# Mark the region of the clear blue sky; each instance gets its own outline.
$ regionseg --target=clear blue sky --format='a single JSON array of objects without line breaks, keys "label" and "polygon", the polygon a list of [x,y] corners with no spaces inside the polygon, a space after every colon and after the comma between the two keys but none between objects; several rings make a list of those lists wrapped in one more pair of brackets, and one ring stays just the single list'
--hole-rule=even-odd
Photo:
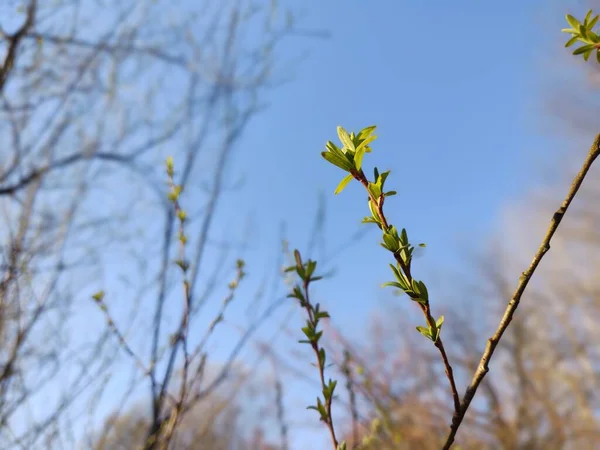
[{"label": "clear blue sky", "polygon": [[[280,223],[286,221],[289,245],[305,250],[313,223],[319,193],[327,199],[326,248],[331,252],[360,228],[360,220],[368,213],[364,192],[353,184],[337,197],[332,193],[343,174],[319,156],[327,140],[335,140],[337,124],[351,131],[370,125],[379,126],[373,152],[365,157],[365,166],[393,170],[387,184],[400,193],[389,200],[387,212],[395,226],[407,228],[410,237],[429,246],[424,256],[414,262],[414,276],[428,282],[435,268],[449,267],[461,259],[459,240],[469,237],[475,250],[486,237],[504,207],[513,197],[537,183],[529,174],[532,160],[557,150],[548,138],[541,136],[535,117],[539,111],[538,82],[543,75],[533,50],[551,52],[565,11],[540,0],[492,2],[462,1],[447,2],[307,0],[299,3],[305,15],[299,22],[304,28],[331,31],[330,40],[292,38],[279,50],[285,61],[295,61],[292,68],[281,68],[295,78],[269,94],[270,108],[253,121],[240,143],[229,171],[233,176],[246,175],[243,190],[226,196],[219,214],[214,238],[222,238],[230,227],[243,228],[247,212],[252,215],[258,233],[246,258],[250,275],[240,294],[240,302],[250,299],[265,270],[270,269],[277,249]],[[357,339],[370,314],[381,306],[380,300],[390,295],[378,286],[389,278],[388,256],[379,245],[375,227],[361,240],[353,244],[334,261],[337,277],[320,282],[316,296],[331,313],[334,326],[351,331],[348,335]],[[295,423],[310,421],[320,430],[315,412],[302,409],[317,395],[298,382],[290,383],[286,403]],[[325,449],[324,433],[292,432],[292,449]],[[225,356],[233,335],[221,332],[218,342],[223,345],[213,356]],[[277,351],[289,353],[289,345],[297,345],[291,337],[274,341]],[[429,286],[433,304],[442,289],[434,284]],[[232,308],[242,319],[246,304],[242,303]],[[262,329],[258,336],[268,339],[273,332]],[[296,57],[307,49],[309,57],[299,62]]]}]

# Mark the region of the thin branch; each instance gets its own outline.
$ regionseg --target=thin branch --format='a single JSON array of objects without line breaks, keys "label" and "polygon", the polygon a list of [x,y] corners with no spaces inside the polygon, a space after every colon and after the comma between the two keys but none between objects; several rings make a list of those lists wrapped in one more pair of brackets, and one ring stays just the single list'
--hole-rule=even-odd
[{"label": "thin branch", "polygon": [[16,32],[11,35],[7,35],[0,29],[3,38],[8,41],[8,47],[2,67],[0,67],[0,92],[3,92],[4,87],[9,75],[13,68],[17,53],[20,43],[27,33],[29,29],[33,27],[37,8],[37,0],[31,0],[28,6],[27,11],[26,19],[24,23]]},{"label": "thin branch", "polygon": [[[460,411],[460,400],[453,373],[453,370],[446,353],[441,336],[438,336],[434,344],[439,351],[441,355],[444,366],[445,372],[449,382],[453,399],[455,414]],[[373,205],[376,205],[378,215],[381,221],[381,226],[384,231],[388,229],[389,225],[384,213],[383,208],[385,197],[382,193],[379,199],[375,198],[369,190],[369,183],[363,171],[361,170],[357,172],[355,170],[352,174],[366,189]],[[399,252],[394,252],[394,257],[402,269],[410,285],[413,280],[411,270],[410,261],[406,265]],[[429,303],[423,304],[418,302],[428,324],[436,330],[436,322],[432,315]]]},{"label": "thin branch", "polygon": [[480,384],[489,370],[489,363],[500,340],[510,323],[526,288],[534,273],[545,254],[550,250],[550,242],[593,163],[600,154],[600,133],[596,138],[581,169],[571,184],[569,191],[558,210],[553,215],[548,230],[529,267],[521,276],[517,287],[507,307],[496,331],[492,337],[488,339],[487,345],[473,378],[465,393],[460,409],[453,417],[450,432],[442,450],[448,450],[452,445],[457,432]]}]

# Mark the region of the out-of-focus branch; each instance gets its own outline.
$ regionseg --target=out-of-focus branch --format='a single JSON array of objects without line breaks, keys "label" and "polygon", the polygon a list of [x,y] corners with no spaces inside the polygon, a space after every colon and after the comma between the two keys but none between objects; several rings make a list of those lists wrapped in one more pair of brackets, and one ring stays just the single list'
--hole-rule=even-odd
[{"label": "out-of-focus branch", "polygon": [[21,42],[28,32],[34,25],[37,6],[37,0],[30,0],[26,13],[26,19],[22,26],[13,34],[7,34],[2,30],[0,28],[0,37],[4,40],[8,42],[8,48],[2,66],[0,69],[0,93],[4,91],[5,84],[14,66],[15,61],[19,46]]}]

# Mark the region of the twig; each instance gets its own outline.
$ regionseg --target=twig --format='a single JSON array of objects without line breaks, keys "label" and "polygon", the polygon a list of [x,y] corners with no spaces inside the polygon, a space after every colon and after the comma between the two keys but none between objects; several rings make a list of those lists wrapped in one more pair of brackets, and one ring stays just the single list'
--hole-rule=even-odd
[{"label": "twig", "polygon": [[[441,354],[445,370],[446,375],[449,381],[453,399],[455,414],[460,411],[460,400],[453,373],[453,370],[446,353],[441,336],[438,336],[434,344]],[[383,208],[385,197],[383,193],[379,198],[375,198],[368,188],[369,183],[363,171],[351,171],[354,178],[358,180],[366,189],[373,205],[376,205],[378,215],[381,221],[381,226],[383,230],[387,230],[389,225],[384,213]],[[394,257],[404,272],[408,280],[409,284],[412,283],[412,279],[410,263],[405,264],[399,252],[394,252]],[[429,305],[418,302],[429,326],[436,327],[436,322],[431,313],[431,309]]]},{"label": "twig", "polygon": [[0,69],[0,92],[2,92],[6,82],[13,68],[19,46],[21,41],[27,33],[34,25],[37,6],[37,0],[31,0],[28,6],[27,11],[26,19],[22,26],[14,33],[9,36],[0,29],[0,33],[4,39],[8,41],[7,45],[8,47],[2,66]]},{"label": "twig", "polygon": [[[333,397],[332,394],[325,399],[325,409],[327,414],[325,422],[329,430],[334,450],[338,448],[338,441],[335,432],[331,409]],[[311,341],[310,344],[317,358],[317,365],[319,373],[321,385],[324,392],[327,388],[327,384],[325,380],[325,365],[323,360],[320,355],[321,355],[320,349],[317,341]],[[310,279],[308,278],[303,281],[303,288],[306,301],[304,305],[311,323],[315,325],[318,319],[314,313],[309,297],[309,289]]]},{"label": "twig", "polygon": [[342,371],[346,378],[346,385],[349,395],[349,399],[352,421],[352,430],[353,446],[357,447],[359,442],[358,433],[358,413],[356,403],[356,397],[354,387],[354,382],[351,365],[352,357],[347,347],[344,351],[344,358],[342,366]]},{"label": "twig", "polygon": [[497,329],[493,336],[488,339],[486,347],[476,371],[470,384],[467,389],[460,407],[459,411],[455,413],[452,420],[451,429],[443,449],[448,450],[452,445],[457,432],[481,382],[489,370],[489,363],[500,340],[510,323],[526,288],[534,273],[545,254],[550,250],[550,242],[562,220],[567,210],[578,191],[595,159],[600,155],[600,133],[596,138],[581,169],[573,181],[566,197],[559,208],[553,215],[548,230],[529,267],[521,276],[517,287],[509,302]]}]

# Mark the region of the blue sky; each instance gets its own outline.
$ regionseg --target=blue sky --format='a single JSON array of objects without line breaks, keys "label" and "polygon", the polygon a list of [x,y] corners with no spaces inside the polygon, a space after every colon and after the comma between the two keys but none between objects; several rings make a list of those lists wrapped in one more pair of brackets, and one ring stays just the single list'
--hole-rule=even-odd
[{"label": "blue sky", "polygon": [[[272,94],[270,109],[254,121],[239,149],[233,166],[250,174],[242,196],[260,222],[261,244],[266,244],[265,237],[275,236],[280,220],[286,219],[291,246],[305,246],[320,191],[327,200],[327,245],[330,250],[359,227],[359,222],[368,212],[362,189],[353,184],[337,197],[332,192],[344,174],[319,156],[327,140],[337,140],[336,125],[353,131],[372,124],[379,126],[373,152],[365,157],[365,166],[393,170],[387,184],[400,192],[387,203],[389,216],[398,227],[406,227],[415,240],[427,242],[428,250],[417,262],[417,271],[425,279],[430,265],[443,266],[460,258],[458,242],[469,236],[474,246],[489,232],[505,203],[537,181],[529,175],[532,160],[553,148],[539,133],[534,119],[537,71],[531,48],[545,42],[535,24],[542,5],[538,2],[504,2],[500,3],[452,2],[433,6],[424,3],[387,1],[373,7],[364,2],[305,2],[307,26],[331,30],[332,38],[325,41],[295,41],[289,52],[308,47],[310,56],[295,69],[296,79]],[[341,324],[348,324],[374,307],[380,284],[387,276],[386,253],[378,246],[375,228],[336,262],[339,277],[322,287],[323,296],[343,294],[344,301],[331,299],[330,307]],[[344,280],[353,282],[350,292],[338,291]]]},{"label": "blue sky", "polygon": [[[540,182],[531,164],[538,159],[547,160],[559,148],[550,137],[543,137],[539,121],[542,71],[539,54],[554,52],[565,11],[549,7],[545,1],[472,2],[438,2],[384,1],[376,2],[303,1],[305,27],[332,31],[330,40],[294,40],[284,48],[292,54],[308,48],[310,56],[295,67],[295,80],[272,93],[270,109],[254,121],[240,146],[233,167],[250,175],[239,199],[255,215],[260,231],[260,247],[272,249],[281,219],[286,220],[290,246],[305,249],[319,193],[324,193],[327,203],[326,245],[330,251],[352,234],[368,211],[363,190],[352,183],[339,197],[332,194],[343,173],[323,160],[319,154],[327,140],[337,140],[336,125],[355,131],[369,125],[378,125],[374,152],[365,158],[365,166],[393,170],[387,184],[400,192],[386,204],[391,221],[428,245],[427,253],[413,264],[416,276],[426,281],[434,278],[434,272],[462,261],[465,241],[472,250],[480,249],[508,203]],[[389,278],[388,256],[379,246],[375,228],[334,262],[338,276],[319,285],[317,297],[324,302],[333,317],[333,324],[357,340],[370,313],[382,309],[381,300],[391,296],[378,286]],[[445,287],[431,284],[433,303]],[[312,431],[307,435],[312,449],[328,448],[314,442]],[[293,449],[307,448],[303,439],[293,441]],[[223,212],[228,217],[236,216],[238,208]],[[317,418],[298,412],[306,420]],[[257,259],[269,257],[258,251]],[[290,402],[290,407],[298,408],[298,403]]]},{"label": "blue sky", "polygon": [[[337,140],[336,126],[341,125],[351,132],[376,124],[378,137],[363,165],[392,171],[387,184],[400,194],[386,202],[388,216],[397,227],[406,227],[410,238],[428,245],[425,255],[414,262],[414,275],[428,284],[434,308],[444,290],[434,274],[463,261],[463,242],[474,250],[479,249],[496,225],[506,205],[540,181],[531,171],[534,160],[547,159],[558,150],[557,142],[542,133],[539,121],[542,69],[538,53],[558,51],[564,11],[539,0],[493,2],[457,1],[451,2],[306,0],[293,7],[303,13],[298,19],[302,28],[331,31],[327,40],[292,37],[279,49],[284,61],[291,61],[291,66],[280,67],[280,73],[293,74],[293,80],[268,94],[269,109],[253,120],[239,144],[229,169],[232,179],[244,175],[243,189],[225,196],[213,231],[216,240],[227,236],[232,227],[241,235],[248,213],[253,219],[252,245],[245,255],[249,276],[227,316],[228,322],[243,322],[246,304],[279,250],[280,224],[286,222],[286,236],[292,248],[306,249],[320,194],[326,199],[325,249],[332,252],[363,226],[359,222],[368,212],[364,192],[353,183],[338,197],[332,194],[343,173],[319,156],[327,140]],[[333,326],[347,331],[347,336],[358,340],[370,315],[383,307],[382,300],[391,298],[379,285],[390,278],[387,253],[378,245],[379,236],[373,226],[370,232],[330,263],[337,269],[336,277],[319,282],[315,296],[331,312]],[[328,449],[315,413],[303,409],[317,394],[301,382],[289,382],[286,401],[293,423],[314,423],[315,428],[292,430],[292,449]],[[226,326],[219,335],[213,362],[226,357],[237,336]],[[257,336],[271,341],[280,353],[289,353],[295,337],[272,339],[273,330],[265,326]],[[308,365],[311,355],[306,353],[307,360],[295,364],[316,377]],[[292,324],[300,339],[300,314],[297,310]],[[278,321],[296,306],[291,303],[275,317]],[[207,307],[206,322],[221,300],[216,297],[214,305]],[[119,299],[119,293],[106,287],[113,299]],[[217,263],[208,259],[205,266]],[[308,57],[298,59],[306,50]]]}]

